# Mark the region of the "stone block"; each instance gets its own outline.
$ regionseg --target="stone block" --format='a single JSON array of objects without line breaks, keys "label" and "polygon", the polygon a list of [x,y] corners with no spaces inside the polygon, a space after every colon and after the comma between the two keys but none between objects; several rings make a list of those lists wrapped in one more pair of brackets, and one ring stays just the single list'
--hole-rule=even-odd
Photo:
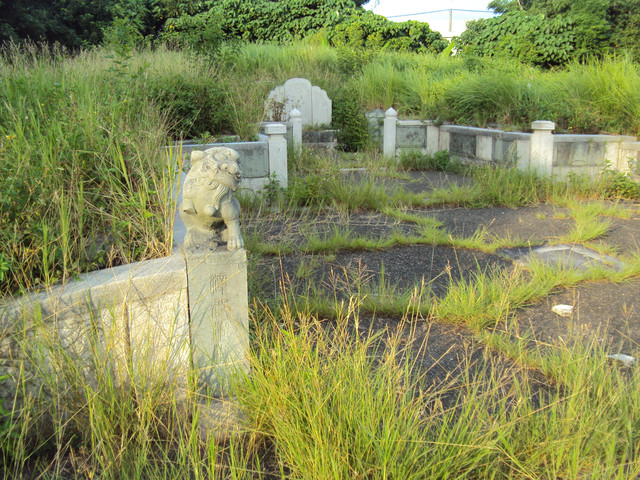
[{"label": "stone block", "polygon": [[494,142],[492,136],[480,135],[476,137],[476,150],[475,155],[477,159],[488,161],[493,161],[493,148]]},{"label": "stone block", "polygon": [[426,148],[427,136],[426,126],[419,121],[400,121],[397,123],[396,144],[396,148],[421,150]]},{"label": "stone block", "polygon": [[84,274],[78,279],[37,294],[23,296],[0,307],[0,325],[3,352],[10,351],[12,356],[0,359],[9,362],[14,370],[21,356],[27,355],[32,361],[39,360],[42,364],[39,369],[64,377],[64,364],[59,360],[64,357],[74,362],[86,376],[85,381],[92,382],[96,375],[95,366],[97,360],[109,364],[116,383],[135,382],[140,386],[153,382],[174,381],[180,386],[185,386],[189,364],[189,331],[186,264],[181,254],[165,258],[136,263]]},{"label": "stone block", "polygon": [[247,264],[246,251],[242,249],[231,251],[218,249],[212,252],[187,254],[187,259],[189,290],[189,304],[191,324],[192,362],[197,371],[199,384],[215,395],[223,395],[233,375],[248,372],[248,306],[247,283]]},{"label": "stone block", "polygon": [[427,125],[427,129],[426,152],[427,154],[432,155],[439,150],[439,127],[430,122]]},{"label": "stone block", "polygon": [[439,136],[438,141],[438,151],[446,150],[447,151],[451,153],[450,146],[450,133],[442,128],[440,128]]}]

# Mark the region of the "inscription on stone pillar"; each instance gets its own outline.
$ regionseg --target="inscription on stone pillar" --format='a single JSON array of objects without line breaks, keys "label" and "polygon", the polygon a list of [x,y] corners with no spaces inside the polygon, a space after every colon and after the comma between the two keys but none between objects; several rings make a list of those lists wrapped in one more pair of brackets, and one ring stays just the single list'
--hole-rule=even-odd
[{"label": "inscription on stone pillar", "polygon": [[246,250],[240,249],[232,252],[219,249],[205,254],[187,254],[192,350],[192,362],[198,373],[198,379],[200,386],[217,395],[224,394],[231,375],[248,371],[248,310]]}]

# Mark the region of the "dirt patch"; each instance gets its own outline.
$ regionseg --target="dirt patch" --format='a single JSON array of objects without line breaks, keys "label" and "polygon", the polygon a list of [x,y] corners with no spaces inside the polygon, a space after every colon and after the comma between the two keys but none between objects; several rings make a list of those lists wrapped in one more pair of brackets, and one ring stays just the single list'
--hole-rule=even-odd
[{"label": "dirt patch", "polygon": [[306,243],[310,237],[326,239],[339,232],[348,232],[351,237],[386,238],[396,232],[409,236],[414,233],[416,229],[414,225],[392,219],[381,213],[369,212],[356,213],[300,215],[289,217],[256,217],[247,219],[245,230],[250,236],[254,231],[260,241],[298,247]]},{"label": "dirt patch", "polygon": [[611,226],[606,236],[602,237],[599,241],[609,246],[614,248],[616,252],[623,254],[640,254],[640,217],[637,215],[630,219],[623,219],[615,218],[611,219]]},{"label": "dirt patch", "polygon": [[317,287],[321,287],[329,293],[335,290],[348,297],[358,292],[358,288],[379,284],[383,280],[387,283],[403,289],[424,285],[437,296],[445,295],[451,283],[463,279],[468,280],[479,271],[486,272],[510,266],[511,262],[497,255],[474,251],[429,245],[412,245],[377,251],[340,252],[328,255],[311,255],[295,254],[278,257],[265,257],[259,260],[256,266],[255,275],[275,280],[279,284],[283,278],[293,285],[301,285],[311,282]]},{"label": "dirt patch", "polygon": [[445,228],[455,236],[464,237],[470,237],[481,228],[486,228],[491,235],[502,238],[518,239],[533,244],[542,244],[553,240],[569,231],[574,226],[574,221],[568,217],[566,210],[548,205],[539,205],[516,208],[495,207],[475,209],[457,208],[448,208],[429,210],[426,214],[433,216],[444,223]]},{"label": "dirt patch", "polygon": [[[564,289],[547,297],[535,305],[520,310],[517,315],[517,328],[515,333],[519,335],[530,334],[538,344],[556,344],[580,340],[588,343],[592,342],[603,345],[613,353],[625,353],[640,358],[640,279],[625,283],[597,282]],[[574,311],[571,317],[561,317],[550,310],[557,304],[573,305]]]}]

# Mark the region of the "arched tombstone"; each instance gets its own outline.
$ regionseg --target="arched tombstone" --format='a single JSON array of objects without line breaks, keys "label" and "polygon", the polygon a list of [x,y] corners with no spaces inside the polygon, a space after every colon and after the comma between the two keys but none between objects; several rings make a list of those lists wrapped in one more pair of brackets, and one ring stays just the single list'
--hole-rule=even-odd
[{"label": "arched tombstone", "polygon": [[277,87],[270,92],[266,103],[267,121],[284,121],[288,120],[286,117],[288,113],[295,109],[300,111],[303,126],[311,126],[328,125],[331,123],[332,109],[332,102],[329,98],[326,92],[317,86],[313,86],[309,80],[301,78],[288,79],[283,85]]}]

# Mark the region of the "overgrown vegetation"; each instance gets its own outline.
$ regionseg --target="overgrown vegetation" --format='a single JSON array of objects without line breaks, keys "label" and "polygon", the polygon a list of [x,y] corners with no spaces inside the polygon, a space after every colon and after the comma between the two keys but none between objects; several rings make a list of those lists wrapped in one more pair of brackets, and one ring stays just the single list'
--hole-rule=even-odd
[{"label": "overgrown vegetation", "polygon": [[71,278],[79,272],[167,254],[171,246],[170,201],[176,159],[169,160],[161,148],[166,142],[170,119],[151,103],[137,96],[136,82],[142,81],[142,75],[131,66],[116,65],[96,52],[70,60],[62,58],[62,52],[32,49],[24,52],[6,51],[1,64],[4,77],[1,94],[4,100],[0,105],[0,184],[2,212],[0,219],[0,258],[4,268],[1,291],[4,295],[21,288],[32,288]]},{"label": "overgrown vegetation", "polygon": [[175,46],[188,47],[202,53],[215,51],[222,40],[285,43],[308,37],[337,46],[419,52],[441,52],[447,44],[440,34],[432,31],[427,23],[412,21],[396,23],[362,8],[363,0],[289,0],[283,1],[261,0],[257,1],[235,0],[107,0],[101,1],[57,0],[50,2],[35,0],[3,0],[8,13],[0,21],[0,42],[19,42],[24,40],[57,42],[73,48],[110,44],[129,43],[137,47],[155,45],[159,42],[168,42]]},{"label": "overgrown vegetation", "polygon": [[635,41],[638,25],[638,8],[640,4],[637,0],[626,1],[612,0],[584,0],[580,2],[537,0],[494,0],[488,6],[501,15],[492,18],[476,20],[469,23],[468,28],[458,40],[457,45],[465,54],[488,56],[508,56],[530,64],[548,66],[565,65],[571,61],[581,61],[595,57],[603,57],[615,51],[628,51],[637,59],[639,51]]},{"label": "overgrown vegetation", "polygon": [[[589,281],[621,282],[640,276],[639,258],[630,255],[621,271],[593,268],[584,272],[535,264],[511,269],[477,269],[469,278],[451,278],[447,292],[437,297],[425,283],[400,288],[387,282],[382,271],[378,284],[363,282],[360,271],[347,269],[335,276],[332,290],[311,287],[315,268],[340,252],[425,244],[488,252],[529,243],[518,239],[494,237],[484,227],[465,237],[455,235],[424,211],[430,206],[520,206],[548,202],[566,208],[575,225],[561,240],[585,243],[608,232],[612,217],[631,213],[602,199],[640,198],[639,186],[627,175],[606,170],[596,181],[576,177],[560,182],[513,169],[462,166],[445,155],[405,154],[397,164],[370,150],[361,111],[392,105],[402,113],[480,125],[494,122],[526,127],[533,119],[549,118],[570,131],[638,132],[640,79],[637,65],[624,56],[571,66],[562,71],[543,71],[502,59],[452,58],[358,49],[377,40],[374,32],[358,38],[359,21],[345,22],[339,51],[322,44],[323,35],[285,46],[223,44],[219,28],[196,35],[208,17],[176,13],[174,29],[192,33],[191,47],[217,41],[217,50],[205,57],[173,50],[96,50],[69,57],[60,49],[6,48],[0,62],[0,286],[3,295],[44,286],[91,269],[168,254],[171,248],[172,190],[179,159],[166,157],[161,147],[183,136],[209,138],[233,132],[250,139],[261,120],[267,91],[290,77],[303,76],[330,92],[346,152],[331,157],[306,151],[290,160],[290,188],[282,189],[274,182],[264,198],[243,198],[245,212],[280,221],[302,218],[308,228],[298,237],[268,243],[259,229],[245,234],[252,269],[262,256],[297,252],[307,256],[295,275],[311,285],[303,296],[290,286],[251,274],[251,378],[240,378],[233,390],[247,423],[224,442],[201,437],[193,385],[187,386],[186,403],[179,403],[175,393],[185,387],[170,380],[157,384],[136,379],[122,386],[106,352],[120,347],[107,341],[92,343],[81,361],[62,349],[61,332],[47,329],[45,321],[12,333],[21,367],[0,381],[19,400],[12,409],[0,404],[0,448],[2,471],[7,478],[246,478],[270,474],[284,478],[634,478],[640,475],[637,426],[640,422],[639,370],[622,371],[607,362],[603,344],[578,341],[535,348],[511,330],[517,311],[558,289]],[[471,339],[456,368],[434,377],[444,357],[425,367],[429,336],[419,345],[405,343],[419,328],[440,323],[464,328]],[[311,227],[316,217],[329,212],[345,215],[368,211],[410,227],[412,235],[393,230],[389,236],[358,235],[338,227],[324,237]],[[460,176],[461,182],[423,194],[388,187],[387,177],[408,179],[419,170],[437,170]],[[371,315],[392,317],[398,327],[380,331],[371,325]],[[364,167],[369,171],[354,180],[339,168]],[[275,297],[267,303],[263,288]],[[348,296],[336,289],[347,284]]]},{"label": "overgrown vegetation", "polygon": [[[507,323],[515,310],[558,287],[604,276],[619,281],[638,272],[638,267],[615,274],[600,271],[574,272],[534,264],[530,269],[492,274],[480,272],[468,281],[457,282],[439,302],[430,304],[419,289],[401,297],[407,302],[403,311],[381,296],[374,305],[365,296],[392,290],[363,290],[347,300],[329,300],[331,322],[309,311],[311,304],[286,291],[276,311],[257,305],[252,309],[253,341],[251,377],[241,378],[232,390],[247,422],[222,444],[214,436],[200,437],[196,405],[176,403],[175,393],[184,387],[170,382],[159,385],[134,383],[124,390],[114,383],[103,350],[117,347],[97,344],[86,360],[97,369],[89,371],[58,347],[60,339],[42,323],[32,332],[36,341],[20,343],[32,365],[40,365],[45,350],[51,366],[38,374],[58,395],[51,399],[46,387],[19,409],[4,413],[10,427],[1,436],[4,473],[18,479],[38,474],[53,478],[163,478],[188,475],[212,478],[250,478],[268,473],[283,478],[349,478],[366,471],[371,478],[399,477],[406,478],[494,478],[497,471],[505,478],[519,478],[523,471],[534,478],[595,476],[622,479],[639,475],[636,424],[640,419],[638,369],[623,372],[606,361],[606,352],[599,343],[563,343],[532,351],[525,338],[512,337],[488,327]],[[460,359],[460,367],[448,375],[435,375],[445,358],[432,358],[424,369],[420,359],[432,340],[427,333],[420,344],[405,343],[427,316],[466,325],[488,344],[512,357],[517,363],[500,359],[473,342]],[[400,316],[396,327],[373,332],[362,312],[371,308]],[[54,428],[52,436],[31,436],[44,419]],[[17,391],[28,388],[32,381],[26,370],[17,377]],[[90,371],[101,372],[96,383],[86,376]],[[71,385],[67,391],[56,390],[61,385]],[[547,376],[544,383],[535,369]],[[197,398],[194,391],[185,398]]]}]

